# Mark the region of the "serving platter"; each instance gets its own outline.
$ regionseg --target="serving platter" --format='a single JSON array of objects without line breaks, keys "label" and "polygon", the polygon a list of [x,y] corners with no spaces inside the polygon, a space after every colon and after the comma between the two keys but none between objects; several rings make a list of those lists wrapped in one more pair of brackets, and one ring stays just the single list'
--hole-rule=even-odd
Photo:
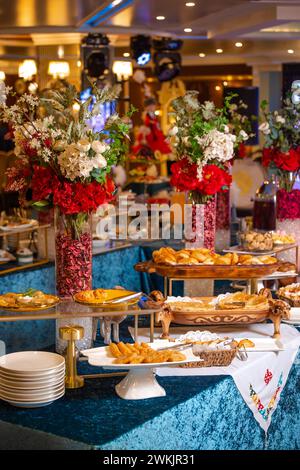
[{"label": "serving platter", "polygon": [[276,271],[279,267],[279,263],[259,265],[206,265],[202,264],[196,265],[171,265],[157,264],[152,261],[137,262],[134,267],[137,272],[156,273],[164,277],[180,279],[204,278],[215,279],[259,279],[269,275]]},{"label": "serving platter", "polygon": [[[104,347],[97,348],[81,351],[82,354],[88,357],[89,364],[98,367],[102,367],[106,369],[127,370],[129,371],[125,378],[115,387],[116,392],[118,396],[124,399],[131,400],[161,397],[166,395],[166,391],[160,386],[155,377],[154,369],[164,367],[180,366],[188,363],[200,361],[199,357],[194,356],[191,347],[184,350],[185,360],[174,362],[149,363],[135,364],[114,364],[115,358],[110,355],[108,348]],[[170,345],[169,341],[157,341],[159,342],[149,343],[150,348],[156,349],[164,345],[166,346]]]},{"label": "serving platter", "polygon": [[[22,313],[29,312],[42,311],[54,308],[55,307],[60,303],[60,298],[56,296],[48,294],[45,294],[45,297],[53,299],[53,304],[49,305],[45,304],[40,306],[35,306],[31,305],[21,304],[14,306],[6,306],[0,305],[0,310],[14,312],[18,312]],[[0,298],[2,297],[4,296],[0,296]]]},{"label": "serving platter", "polygon": [[[135,305],[138,301],[142,294],[132,291],[120,289],[102,289],[105,293],[105,301],[99,301],[99,298],[92,301],[86,301],[81,298],[82,292],[76,293],[73,297],[74,301],[78,303],[86,306],[91,307],[111,308],[115,306],[120,307],[125,306]],[[132,296],[135,297],[122,302],[121,299],[123,297],[128,297]]]}]

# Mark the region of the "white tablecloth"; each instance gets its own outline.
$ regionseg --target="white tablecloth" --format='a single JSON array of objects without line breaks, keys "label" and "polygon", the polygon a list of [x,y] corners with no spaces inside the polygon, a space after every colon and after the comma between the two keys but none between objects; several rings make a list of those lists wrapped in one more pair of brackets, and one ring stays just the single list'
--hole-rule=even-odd
[{"label": "white tablecloth", "polygon": [[[228,367],[185,368],[175,367],[157,369],[157,376],[174,376],[231,375],[238,389],[260,426],[266,431],[270,424],[272,415],[277,407],[281,393],[286,383],[291,368],[297,354],[300,343],[300,333],[292,326],[282,324],[280,341],[284,347],[284,351],[272,352],[248,352],[248,361],[240,361],[236,357]],[[273,324],[256,324],[245,326],[238,326],[202,327],[201,330],[207,330],[227,336],[238,338],[270,338],[274,331]],[[200,328],[182,327],[170,328],[170,334],[174,339],[191,330]],[[139,341],[149,342],[149,329],[139,329]],[[161,328],[155,332],[155,339],[158,339],[161,333]],[[131,334],[133,335],[133,329],[129,328]]]}]

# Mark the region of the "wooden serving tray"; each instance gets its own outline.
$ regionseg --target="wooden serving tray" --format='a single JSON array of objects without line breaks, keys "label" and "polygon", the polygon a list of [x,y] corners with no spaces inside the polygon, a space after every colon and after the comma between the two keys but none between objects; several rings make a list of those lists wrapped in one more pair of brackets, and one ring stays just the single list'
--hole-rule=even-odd
[{"label": "wooden serving tray", "polygon": [[[241,308],[237,309],[215,309],[207,308],[199,305],[199,308],[197,312],[192,312],[180,310],[179,311],[171,310],[172,318],[173,316],[172,322],[185,325],[214,324],[248,324],[262,322],[268,317],[269,311],[269,306],[258,309],[245,309]],[[201,298],[196,298],[209,303],[214,297],[203,297]]]},{"label": "wooden serving tray", "polygon": [[164,277],[182,279],[189,279],[193,278],[202,279],[257,279],[262,278],[276,272],[279,266],[279,263],[264,265],[197,265],[170,265],[156,264],[152,261],[138,262],[134,267],[136,271],[140,272],[155,273]]}]

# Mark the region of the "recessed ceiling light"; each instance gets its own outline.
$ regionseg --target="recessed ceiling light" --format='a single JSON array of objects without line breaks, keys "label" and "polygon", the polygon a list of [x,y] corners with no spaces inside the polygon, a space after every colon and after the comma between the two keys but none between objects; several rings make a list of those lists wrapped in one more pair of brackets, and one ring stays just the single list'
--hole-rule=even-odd
[{"label": "recessed ceiling light", "polygon": [[204,57],[207,55],[204,53],[199,53],[199,57],[203,58]]},{"label": "recessed ceiling light", "polygon": [[123,55],[125,57],[130,57],[130,53],[128,52],[124,52]]},{"label": "recessed ceiling light", "polygon": [[193,2],[186,2],[185,6],[186,5],[188,7],[194,7],[195,5],[195,3]]},{"label": "recessed ceiling light", "polygon": [[293,49],[289,49],[286,51],[290,54],[294,54],[294,50]]},{"label": "recessed ceiling light", "polygon": [[236,42],[235,45],[238,49],[239,48],[243,47],[243,43],[241,42]]},{"label": "recessed ceiling light", "polygon": [[221,86],[217,85],[216,84],[215,89],[216,91],[220,91],[221,90]]},{"label": "recessed ceiling light", "polygon": [[165,20],[165,16],[158,16],[157,15],[156,20],[162,21],[163,20]]},{"label": "recessed ceiling light", "polygon": [[188,33],[192,32],[192,28],[186,28],[185,27],[184,32]]},{"label": "recessed ceiling light", "polygon": [[223,53],[223,49],[219,48],[215,50],[217,51],[216,52],[219,54]]}]

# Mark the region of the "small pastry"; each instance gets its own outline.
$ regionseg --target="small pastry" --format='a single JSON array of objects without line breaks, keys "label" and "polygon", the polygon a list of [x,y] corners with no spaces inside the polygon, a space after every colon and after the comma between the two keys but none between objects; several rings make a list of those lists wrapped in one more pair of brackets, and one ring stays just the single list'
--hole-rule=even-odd
[{"label": "small pastry", "polygon": [[238,346],[238,348],[242,348],[243,347],[247,348],[251,348],[255,346],[255,342],[254,344],[251,340],[247,339],[242,339],[244,340],[239,341]]}]

